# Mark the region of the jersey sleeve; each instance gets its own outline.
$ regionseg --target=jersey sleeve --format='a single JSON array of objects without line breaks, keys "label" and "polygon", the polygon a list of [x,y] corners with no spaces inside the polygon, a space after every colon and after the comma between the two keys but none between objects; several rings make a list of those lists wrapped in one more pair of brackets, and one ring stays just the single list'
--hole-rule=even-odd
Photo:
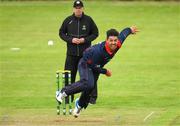
[{"label": "jersey sleeve", "polygon": [[60,38],[64,40],[64,41],[68,43],[72,43],[72,39],[74,39],[72,37],[67,35],[67,29],[68,19],[65,19],[61,26],[59,30],[59,34]]},{"label": "jersey sleeve", "polygon": [[85,42],[89,42],[89,43],[96,39],[98,37],[99,33],[97,26],[91,17],[89,21],[90,25],[90,32],[88,36],[86,37],[85,38]]},{"label": "jersey sleeve", "polygon": [[130,28],[126,28],[122,30],[118,36],[118,38],[121,44],[123,44],[123,43],[128,36],[132,33]]}]

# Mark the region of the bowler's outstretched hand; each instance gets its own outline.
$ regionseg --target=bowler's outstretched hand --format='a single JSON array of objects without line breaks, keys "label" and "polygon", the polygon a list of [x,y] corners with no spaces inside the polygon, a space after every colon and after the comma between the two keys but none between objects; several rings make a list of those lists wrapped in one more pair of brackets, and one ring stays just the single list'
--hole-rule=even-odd
[{"label": "bowler's outstretched hand", "polygon": [[135,33],[139,32],[138,28],[135,26],[131,26],[130,28],[132,32],[132,34],[137,34]]}]

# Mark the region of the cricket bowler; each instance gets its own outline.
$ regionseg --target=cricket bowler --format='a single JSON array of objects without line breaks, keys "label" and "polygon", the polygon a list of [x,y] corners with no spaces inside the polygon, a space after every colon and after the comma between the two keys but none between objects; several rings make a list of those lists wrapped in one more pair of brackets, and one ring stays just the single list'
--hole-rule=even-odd
[{"label": "cricket bowler", "polygon": [[130,34],[134,34],[138,32],[138,31],[137,27],[133,26],[132,27],[123,29],[120,33],[115,29],[111,29],[107,31],[107,36],[106,41],[104,41],[98,44],[92,46],[88,48],[84,51],[83,56],[80,60],[79,64],[78,65],[78,69],[80,76],[80,80],[65,87],[60,91],[56,91],[56,100],[61,103],[62,103],[63,99],[68,96],[74,94],[82,92],[80,98],[75,99],[75,107],[73,111],[74,118],[75,117],[79,117],[80,113],[83,108],[86,109],[89,103],[91,91],[96,87],[95,83],[96,84],[94,80],[101,74],[104,74],[109,77],[112,75],[111,71],[105,68],[104,69],[104,65],[108,63],[114,56],[121,47],[125,40]]}]

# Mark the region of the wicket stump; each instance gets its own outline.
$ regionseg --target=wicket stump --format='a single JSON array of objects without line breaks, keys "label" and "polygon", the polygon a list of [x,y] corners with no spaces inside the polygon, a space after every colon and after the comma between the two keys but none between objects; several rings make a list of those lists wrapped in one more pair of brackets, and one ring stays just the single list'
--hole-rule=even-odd
[{"label": "wicket stump", "polygon": [[[57,90],[59,91],[64,87],[67,85],[71,84],[71,71],[67,70],[60,70],[56,71],[56,76]],[[64,99],[63,100],[62,104],[61,105],[58,101],[57,104],[57,115],[60,115],[61,111],[61,107],[62,105],[62,109],[63,115],[66,115],[66,105],[69,104],[69,113],[71,116],[72,112],[72,104],[71,106],[72,100],[70,95],[69,97],[68,97]]]}]

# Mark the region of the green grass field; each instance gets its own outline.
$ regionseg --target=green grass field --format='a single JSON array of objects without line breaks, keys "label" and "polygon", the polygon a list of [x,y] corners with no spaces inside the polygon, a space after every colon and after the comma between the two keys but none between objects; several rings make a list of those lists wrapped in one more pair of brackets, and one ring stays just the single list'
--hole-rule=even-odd
[{"label": "green grass field", "polygon": [[[101,76],[98,83],[99,93],[97,104],[83,111],[80,117],[76,119],[71,116],[56,116],[56,103],[55,98],[56,82],[55,73],[57,69],[63,68],[66,54],[66,45],[63,41],[59,39],[58,32],[60,26],[65,17],[72,13],[72,2],[1,2],[0,3],[0,125],[5,126],[70,126],[68,125],[82,126],[86,125],[91,126],[109,126],[113,125],[130,126],[180,126],[180,40],[180,4],[177,2],[123,2],[97,2],[85,1],[85,13],[92,16],[99,28],[100,35],[93,44],[105,40],[105,31],[113,27],[120,30],[127,26],[136,25],[141,31],[136,35],[130,36],[115,57],[105,68],[112,69],[113,76],[109,78],[105,76]],[[48,40],[54,40],[54,46],[47,46]],[[17,51],[11,50],[11,48],[21,48]]]}]

